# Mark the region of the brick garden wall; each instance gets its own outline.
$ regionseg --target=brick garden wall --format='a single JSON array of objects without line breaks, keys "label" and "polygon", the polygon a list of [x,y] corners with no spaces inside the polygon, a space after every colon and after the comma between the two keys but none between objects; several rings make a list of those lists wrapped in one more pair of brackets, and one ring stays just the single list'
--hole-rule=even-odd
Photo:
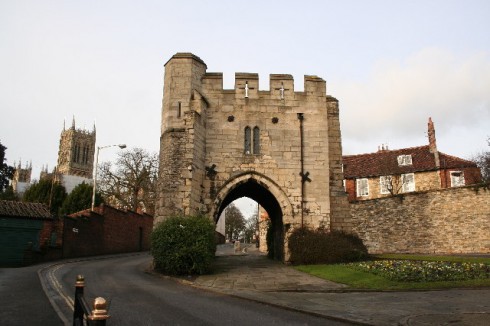
[{"label": "brick garden wall", "polygon": [[102,205],[95,209],[95,213],[88,210],[73,214],[69,218],[65,218],[64,224],[63,255],[64,258],[71,257],[86,256],[121,253],[143,251],[149,250],[150,244],[150,237],[153,226],[153,217],[146,214],[140,214],[135,212],[119,210],[110,206]]},{"label": "brick garden wall", "polygon": [[354,202],[350,203],[353,231],[362,238],[370,253],[490,253],[490,189],[486,186],[469,186],[458,188],[452,188],[407,194],[402,196]]}]

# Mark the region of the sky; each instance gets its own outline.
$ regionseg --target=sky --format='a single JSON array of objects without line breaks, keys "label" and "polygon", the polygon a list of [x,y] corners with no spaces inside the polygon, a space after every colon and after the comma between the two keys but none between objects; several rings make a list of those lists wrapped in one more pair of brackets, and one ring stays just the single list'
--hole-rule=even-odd
[{"label": "sky", "polygon": [[[327,81],[327,93],[339,99],[343,154],[374,153],[382,143],[391,149],[427,145],[427,121],[431,116],[435,124],[438,148],[442,152],[467,159],[489,148],[486,141],[490,133],[490,1],[485,0],[337,1],[308,0],[186,1],[139,0],[71,1],[0,0],[0,142],[7,147],[7,164],[32,162],[34,179],[38,179],[41,168],[47,165],[50,171],[56,165],[60,135],[65,121],[69,127],[74,116],[77,128],[97,129],[97,146],[126,143],[129,148],[140,147],[152,152],[159,152],[160,123],[164,65],[176,52],[192,52],[207,64],[208,72],[223,72],[225,89],[233,89],[235,72],[259,73],[261,90],[268,90],[269,74],[292,74],[295,80],[295,91],[303,91],[303,75],[318,75]],[[113,160],[117,152],[115,147],[100,151],[99,162]]]}]

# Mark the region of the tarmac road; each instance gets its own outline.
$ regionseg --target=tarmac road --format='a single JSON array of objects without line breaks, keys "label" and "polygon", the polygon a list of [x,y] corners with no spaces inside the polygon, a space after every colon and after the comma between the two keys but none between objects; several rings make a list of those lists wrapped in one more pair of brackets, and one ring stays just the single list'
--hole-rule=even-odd
[{"label": "tarmac road", "polygon": [[[222,325],[226,324],[243,325],[259,324],[312,325],[345,325],[351,323],[369,325],[490,325],[490,288],[417,291],[360,292],[346,288],[342,285],[316,278],[280,263],[271,261],[252,250],[236,253],[230,244],[218,247],[215,273],[190,279],[179,280],[148,272],[151,258],[147,253],[131,254],[89,258],[76,261],[63,261],[50,264],[13,269],[0,268],[0,325],[70,325],[73,311],[70,307],[74,293],[74,284],[78,273],[86,277],[86,298],[90,300],[97,296],[105,297],[110,302],[109,312],[112,316],[107,325]],[[325,319],[314,317],[322,315]]]},{"label": "tarmac road", "polygon": [[27,325],[53,325],[51,326],[64,325],[48,300],[44,292],[37,273],[41,266],[30,266],[19,268],[0,268],[0,325],[24,326]]},{"label": "tarmac road", "polygon": [[132,256],[122,256],[110,258],[89,260],[72,263],[61,263],[42,270],[41,275],[46,282],[45,288],[53,304],[64,322],[70,324],[72,313],[69,303],[74,292],[74,284],[78,273],[85,276],[85,297],[91,300],[99,295],[109,301],[109,325],[347,325],[351,323],[334,321],[311,315],[279,308],[264,304],[198,289],[181,284],[170,278],[157,276],[145,272],[152,260],[148,254],[139,254]]}]

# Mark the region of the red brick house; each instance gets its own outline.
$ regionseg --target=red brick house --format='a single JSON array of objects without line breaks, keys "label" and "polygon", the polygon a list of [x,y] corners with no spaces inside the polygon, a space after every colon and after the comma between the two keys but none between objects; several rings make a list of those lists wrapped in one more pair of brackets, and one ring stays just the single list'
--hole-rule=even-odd
[{"label": "red brick house", "polygon": [[101,205],[92,211],[89,209],[69,215],[64,220],[63,245],[63,257],[71,257],[86,256],[143,251],[149,250],[150,246],[150,235],[153,228],[153,216],[144,213],[142,214],[127,210],[120,210],[107,205]]},{"label": "red brick house", "polygon": [[349,201],[371,199],[390,196],[403,193],[453,187],[475,184],[482,182],[481,172],[476,163],[439,152],[437,148],[434,125],[429,117],[428,129],[429,145],[393,150],[389,150],[384,147],[373,153],[343,156],[343,167],[345,187]]}]

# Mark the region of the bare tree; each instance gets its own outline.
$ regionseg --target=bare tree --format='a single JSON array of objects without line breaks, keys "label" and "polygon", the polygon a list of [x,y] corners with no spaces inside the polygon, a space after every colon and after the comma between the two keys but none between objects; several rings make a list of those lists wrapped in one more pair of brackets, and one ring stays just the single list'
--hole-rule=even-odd
[{"label": "bare tree", "polygon": [[254,239],[254,235],[258,235],[259,222],[258,207],[257,209],[253,215],[247,219],[246,220],[245,230],[244,232],[245,238],[245,242],[250,243],[252,242],[252,239]]},{"label": "bare tree", "polygon": [[229,240],[234,239],[238,239],[242,234],[245,229],[245,219],[240,211],[234,204],[230,204],[225,210],[225,232],[226,236]]},{"label": "bare tree", "polygon": [[483,182],[490,182],[490,151],[486,151],[488,152],[482,152],[474,156],[473,160],[481,170],[482,178]]},{"label": "bare tree", "polygon": [[154,214],[155,199],[158,170],[158,157],[156,153],[150,153],[143,149],[139,148],[134,148],[129,150],[119,152],[114,168],[111,162],[105,162],[101,164],[99,170],[100,186],[100,190],[105,202],[116,207],[128,209],[135,211],[139,209],[150,214]]}]

